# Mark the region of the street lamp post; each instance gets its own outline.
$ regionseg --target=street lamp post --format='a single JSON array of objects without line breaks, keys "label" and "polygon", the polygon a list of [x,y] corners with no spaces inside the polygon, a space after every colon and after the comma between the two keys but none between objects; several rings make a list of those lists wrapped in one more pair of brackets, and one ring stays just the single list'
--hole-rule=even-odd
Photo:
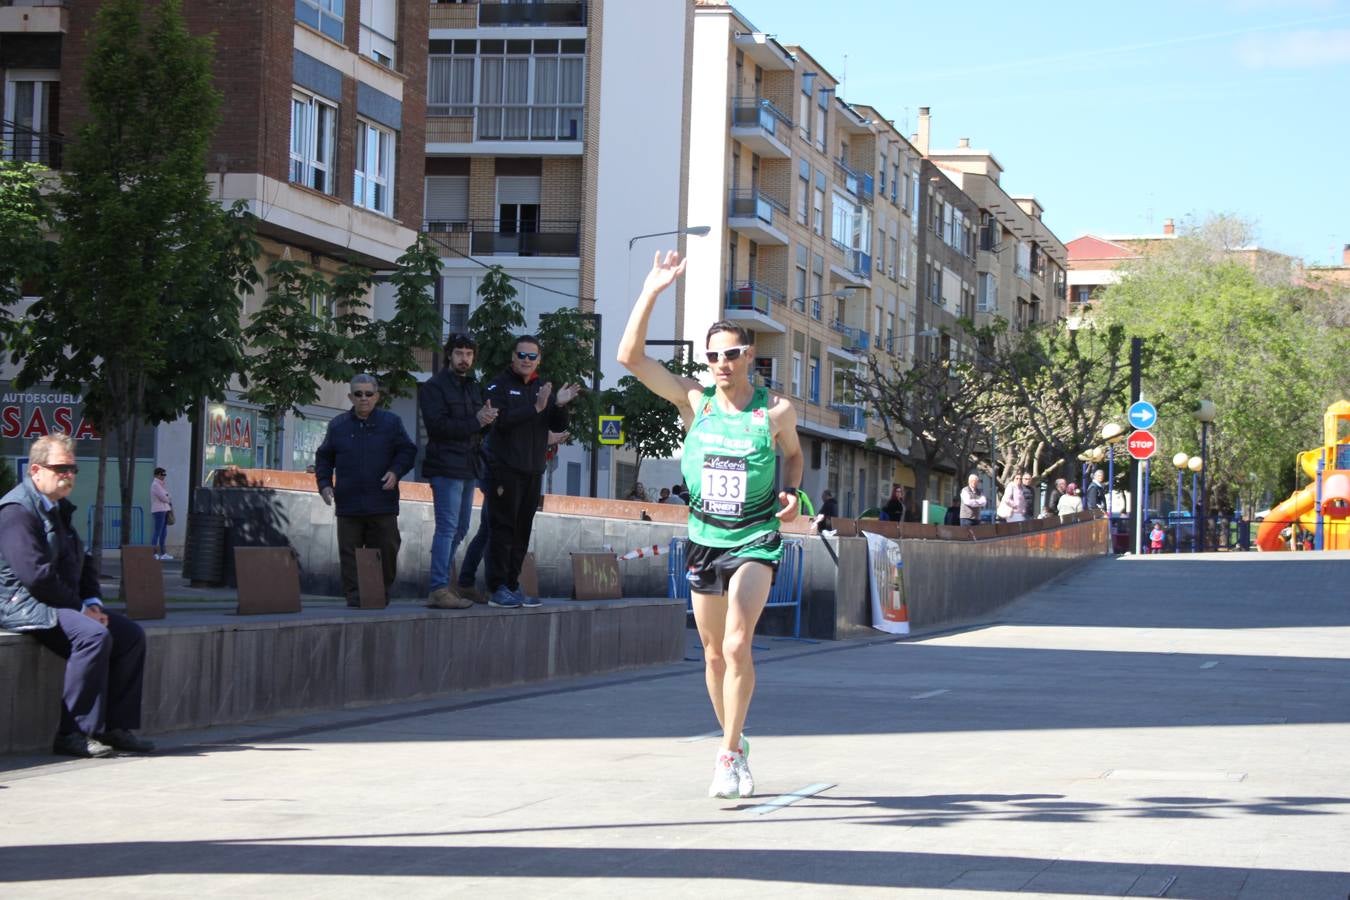
[{"label": "street lamp post", "polygon": [[1192,552],[1196,552],[1199,541],[1199,522],[1197,518],[1197,512],[1200,508],[1197,487],[1197,480],[1204,467],[1203,459],[1199,456],[1191,456],[1186,464],[1192,473],[1192,494],[1191,511],[1193,532],[1192,537]]},{"label": "street lamp post", "polygon": [[[1184,452],[1178,452],[1171,460],[1177,471],[1176,501],[1174,507],[1174,517],[1178,518],[1181,510],[1184,473],[1188,465],[1189,455]],[[1180,542],[1176,533],[1174,533],[1174,553],[1178,553],[1180,549]]]},{"label": "street lamp post", "polygon": [[1199,400],[1193,413],[1202,426],[1201,444],[1201,454],[1202,466],[1200,474],[1200,482],[1199,519],[1197,520],[1200,525],[1199,539],[1201,552],[1205,549],[1203,521],[1207,511],[1206,497],[1207,453],[1207,433],[1209,425],[1213,422],[1216,416],[1216,409],[1214,403],[1208,400]]},{"label": "street lamp post", "polygon": [[1126,437],[1123,427],[1115,422],[1108,422],[1101,428],[1101,435],[1107,449],[1108,473],[1106,499],[1106,507],[1108,524],[1109,546],[1114,551],[1114,447]]}]

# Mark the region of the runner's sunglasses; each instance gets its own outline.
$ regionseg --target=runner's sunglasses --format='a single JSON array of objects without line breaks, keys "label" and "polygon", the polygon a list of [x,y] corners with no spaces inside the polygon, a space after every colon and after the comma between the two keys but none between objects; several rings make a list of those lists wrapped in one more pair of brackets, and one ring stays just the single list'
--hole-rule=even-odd
[{"label": "runner's sunglasses", "polygon": [[719,362],[719,358],[725,361],[734,361],[740,358],[743,353],[751,349],[751,345],[741,345],[726,348],[719,350],[709,350],[705,351],[706,360],[710,364],[715,364]]}]

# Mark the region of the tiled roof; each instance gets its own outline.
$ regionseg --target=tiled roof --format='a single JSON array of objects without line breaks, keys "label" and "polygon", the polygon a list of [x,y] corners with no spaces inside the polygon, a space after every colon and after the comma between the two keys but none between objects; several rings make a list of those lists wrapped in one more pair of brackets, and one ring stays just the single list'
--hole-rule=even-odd
[{"label": "tiled roof", "polygon": [[1140,255],[1138,251],[1114,242],[1091,235],[1085,235],[1066,243],[1069,260],[1104,259],[1124,259],[1135,258]]}]

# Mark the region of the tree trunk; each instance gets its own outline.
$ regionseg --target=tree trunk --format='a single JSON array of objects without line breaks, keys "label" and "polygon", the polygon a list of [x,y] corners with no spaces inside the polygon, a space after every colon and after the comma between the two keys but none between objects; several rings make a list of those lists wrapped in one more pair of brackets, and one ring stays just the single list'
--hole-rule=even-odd
[{"label": "tree trunk", "polygon": [[96,571],[101,572],[104,515],[103,510],[106,494],[106,468],[108,456],[108,443],[106,434],[100,434],[96,494],[93,508],[94,512],[94,522],[90,540],[92,546],[88,548],[94,559]]},{"label": "tree trunk", "polygon": [[130,535],[132,520],[131,513],[134,506],[136,451],[136,441],[138,430],[138,425],[134,418],[118,425],[119,445],[118,466],[121,491],[121,505],[120,514],[121,522],[119,546],[125,547],[132,543]]}]

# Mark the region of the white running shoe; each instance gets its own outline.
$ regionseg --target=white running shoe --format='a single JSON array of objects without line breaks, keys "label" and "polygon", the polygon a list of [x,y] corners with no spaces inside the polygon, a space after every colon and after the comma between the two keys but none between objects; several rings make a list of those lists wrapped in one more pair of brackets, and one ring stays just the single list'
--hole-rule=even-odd
[{"label": "white running shoe", "polygon": [[748,743],[742,737],[742,751],[737,760],[736,770],[738,778],[738,790],[740,798],[748,798],[753,796],[755,791],[755,783],[748,765]]},{"label": "white running shoe", "polygon": [[714,776],[709,788],[708,796],[723,799],[737,799],[741,796],[740,789],[740,774],[743,764],[743,757],[739,752],[719,750],[715,765]]}]

